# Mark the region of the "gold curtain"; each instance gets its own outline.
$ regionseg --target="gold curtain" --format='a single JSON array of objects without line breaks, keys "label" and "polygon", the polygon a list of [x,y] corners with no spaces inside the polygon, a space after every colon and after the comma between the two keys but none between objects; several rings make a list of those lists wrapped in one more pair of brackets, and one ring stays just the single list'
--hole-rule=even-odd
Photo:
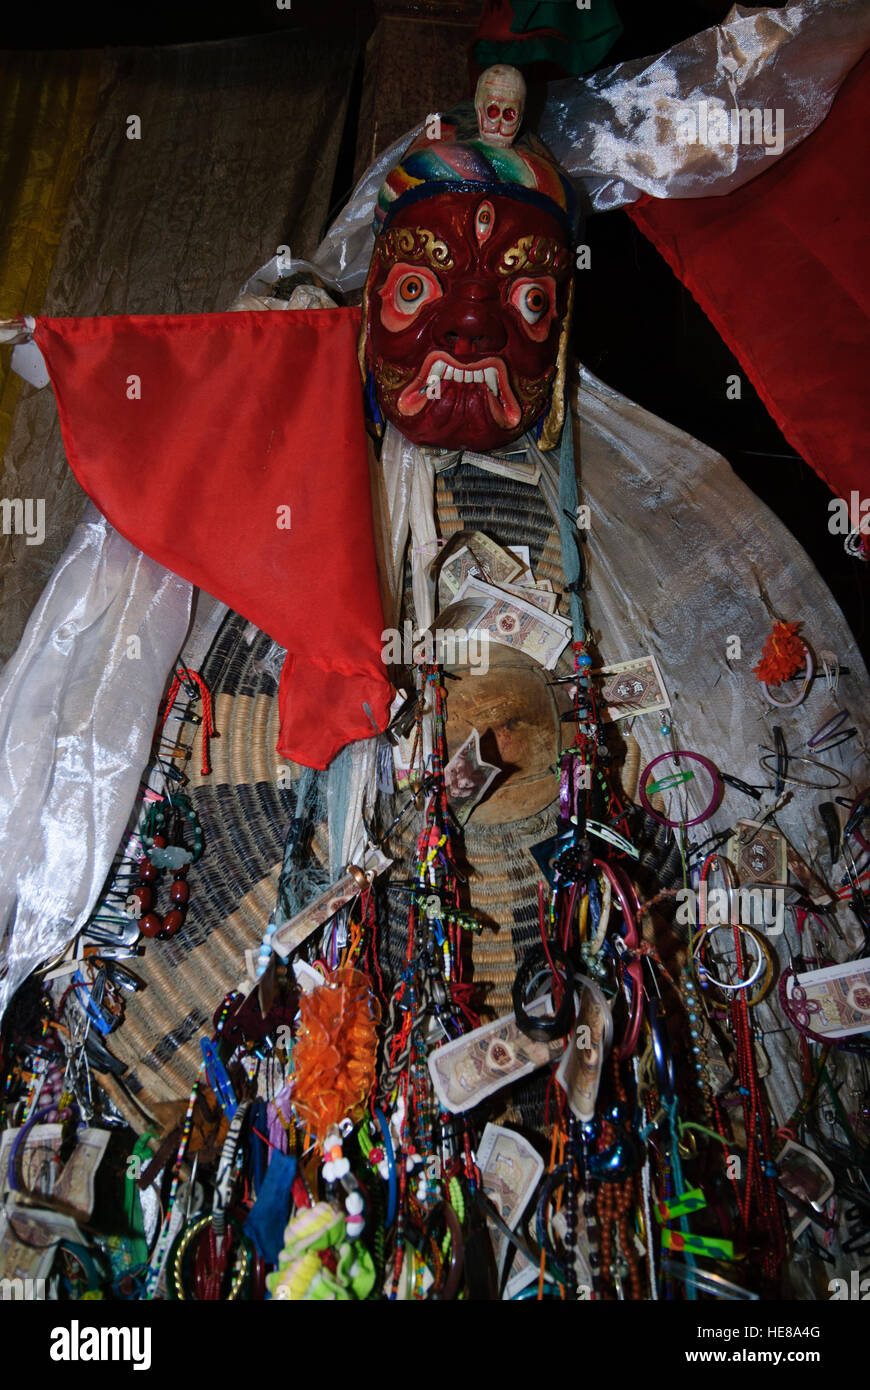
[{"label": "gold curtain", "polygon": [[[40,312],[54,259],[64,229],[73,182],[96,115],[102,57],[97,51],[2,54],[3,79],[0,83],[0,206],[3,210],[0,226],[0,317]],[[10,370],[8,350],[0,356],[0,460],[6,452],[21,379]]]}]

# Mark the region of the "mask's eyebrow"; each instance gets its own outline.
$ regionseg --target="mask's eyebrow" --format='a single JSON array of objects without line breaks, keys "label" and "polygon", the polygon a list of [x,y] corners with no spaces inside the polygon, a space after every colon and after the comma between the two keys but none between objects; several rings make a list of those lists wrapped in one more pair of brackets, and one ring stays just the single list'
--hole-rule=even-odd
[{"label": "mask's eyebrow", "polygon": [[387,266],[406,260],[424,262],[434,270],[453,268],[455,263],[448,246],[430,230],[422,227],[410,228],[403,227],[390,229],[379,237],[377,247],[382,263]]},{"label": "mask's eyebrow", "polygon": [[507,275],[526,269],[531,273],[544,270],[557,274],[563,271],[571,264],[571,252],[554,239],[535,234],[523,236],[500,255],[496,269],[499,275]]}]

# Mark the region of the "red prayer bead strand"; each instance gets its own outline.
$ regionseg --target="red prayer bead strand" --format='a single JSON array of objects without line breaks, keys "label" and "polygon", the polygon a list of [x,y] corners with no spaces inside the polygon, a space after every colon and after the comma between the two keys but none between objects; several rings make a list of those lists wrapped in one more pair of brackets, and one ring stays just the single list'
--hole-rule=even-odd
[{"label": "red prayer bead strand", "polygon": [[[203,707],[202,726],[202,775],[209,775],[210,769],[208,758],[208,738],[216,733],[213,717],[212,699],[207,686],[198,672],[190,671],[186,673],[198,688]],[[182,682],[180,676],[176,673],[171,684],[163,705],[159,728],[163,729],[180,690]]]}]

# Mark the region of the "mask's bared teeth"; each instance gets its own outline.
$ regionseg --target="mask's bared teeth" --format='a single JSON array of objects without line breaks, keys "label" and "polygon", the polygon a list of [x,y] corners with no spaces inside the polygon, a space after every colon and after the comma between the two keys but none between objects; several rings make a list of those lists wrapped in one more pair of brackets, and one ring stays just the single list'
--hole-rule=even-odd
[{"label": "mask's bared teeth", "polygon": [[492,394],[498,398],[499,392],[498,372],[496,368],[489,367],[484,370],[483,374],[487,387]]}]

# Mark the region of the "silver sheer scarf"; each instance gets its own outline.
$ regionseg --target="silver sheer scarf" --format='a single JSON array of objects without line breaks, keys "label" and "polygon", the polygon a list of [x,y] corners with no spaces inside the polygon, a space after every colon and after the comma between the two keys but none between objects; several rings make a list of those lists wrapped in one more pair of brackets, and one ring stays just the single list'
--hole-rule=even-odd
[{"label": "silver sheer scarf", "polygon": [[29,621],[20,645],[0,676],[0,907],[3,959],[0,1012],[35,966],[59,953],[84,924],[96,902],[137,794],[138,784],[149,757],[156,712],[169,669],[181,645],[189,619],[191,586],[146,557],[118,535],[90,504]]}]

